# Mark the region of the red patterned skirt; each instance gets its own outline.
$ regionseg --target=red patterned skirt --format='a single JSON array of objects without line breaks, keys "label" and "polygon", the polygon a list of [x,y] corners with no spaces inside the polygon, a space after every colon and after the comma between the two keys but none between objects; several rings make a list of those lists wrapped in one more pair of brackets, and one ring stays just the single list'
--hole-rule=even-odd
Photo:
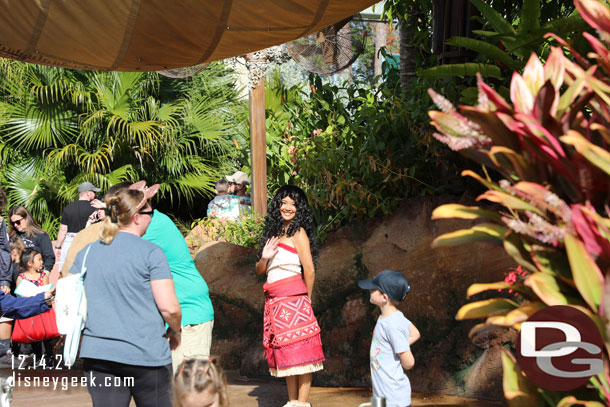
[{"label": "red patterned skirt", "polygon": [[323,369],[322,362],[325,360],[320,337],[320,328],[313,312],[305,284],[299,275],[283,279],[270,284],[266,283],[263,288],[265,293],[264,326],[263,346],[271,374],[278,377],[297,375],[317,371]]}]

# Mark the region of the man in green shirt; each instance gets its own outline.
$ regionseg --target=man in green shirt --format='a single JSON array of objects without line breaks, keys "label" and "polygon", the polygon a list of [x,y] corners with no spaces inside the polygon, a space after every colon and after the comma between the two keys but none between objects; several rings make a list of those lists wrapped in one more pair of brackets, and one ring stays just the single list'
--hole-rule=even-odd
[{"label": "man in green shirt", "polygon": [[211,340],[214,318],[213,306],[209,297],[209,290],[205,281],[195,266],[183,236],[172,220],[166,215],[154,209],[151,222],[143,238],[160,246],[167,258],[174,282],[175,289],[182,311],[182,341],[179,347],[172,352],[172,362],[174,371],[183,360],[191,358],[208,358],[210,354]]}]

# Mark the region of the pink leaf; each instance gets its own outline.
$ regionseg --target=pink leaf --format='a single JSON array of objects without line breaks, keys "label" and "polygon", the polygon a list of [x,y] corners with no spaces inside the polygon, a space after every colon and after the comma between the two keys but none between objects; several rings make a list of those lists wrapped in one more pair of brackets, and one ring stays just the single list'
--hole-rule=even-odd
[{"label": "pink leaf", "polygon": [[582,239],[588,252],[596,259],[602,254],[605,258],[610,258],[610,243],[600,233],[597,227],[595,220],[584,211],[583,212],[581,204],[571,205],[572,213],[572,221],[577,233]]},{"label": "pink leaf", "polygon": [[531,114],[534,104],[534,97],[526,83],[524,79],[516,72],[514,72],[511,82],[510,91],[510,96],[513,103],[517,112],[526,113]]},{"label": "pink leaf", "polygon": [[523,78],[532,95],[536,95],[544,83],[544,70],[543,66],[538,57],[533,51],[524,69],[523,74]]},{"label": "pink leaf", "polygon": [[562,51],[559,47],[553,47],[551,52],[544,66],[544,76],[545,80],[550,80],[553,85],[555,89],[559,90],[564,81],[565,69],[563,63],[565,57]]},{"label": "pink leaf", "polygon": [[610,37],[610,10],[604,3],[597,0],[575,0],[574,3],[579,13],[585,21],[598,30],[603,39],[604,38],[607,42]]},{"label": "pink leaf", "polygon": [[484,82],[480,74],[481,73],[477,73],[477,81],[479,90],[484,92],[491,103],[495,104],[497,111],[505,113],[511,113],[513,109],[511,107],[503,98],[488,85]]}]

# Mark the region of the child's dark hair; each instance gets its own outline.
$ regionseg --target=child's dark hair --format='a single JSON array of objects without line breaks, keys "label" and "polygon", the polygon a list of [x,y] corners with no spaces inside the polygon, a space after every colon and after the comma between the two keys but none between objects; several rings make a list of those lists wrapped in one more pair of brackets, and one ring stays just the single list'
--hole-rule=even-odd
[{"label": "child's dark hair", "polygon": [[20,272],[24,272],[28,270],[28,263],[33,260],[36,255],[37,254],[41,254],[39,250],[35,248],[25,248],[22,252],[19,265]]},{"label": "child's dark hair", "polygon": [[182,399],[189,394],[195,393],[199,394],[206,391],[219,395],[219,407],[228,407],[229,405],[226,389],[226,380],[222,370],[212,359],[190,359],[182,362],[178,367],[174,377],[174,407],[182,407]]},{"label": "child's dark hair", "polygon": [[[315,265],[319,251],[318,245],[314,235],[312,211],[308,203],[307,198],[303,190],[291,184],[280,187],[270,204],[268,209],[268,213],[265,219],[265,228],[261,238],[258,254],[258,259],[261,258],[263,248],[266,242],[273,237],[280,237],[285,234],[289,237],[293,236],[302,227],[306,232],[310,242],[311,252]],[[296,213],[287,230],[285,230],[283,220],[280,212],[281,202],[286,197],[290,197],[295,203],[296,209]]]},{"label": "child's dark hair", "polygon": [[220,178],[215,184],[215,190],[217,194],[220,193],[226,193],[228,190],[229,185],[227,180],[223,178]]}]

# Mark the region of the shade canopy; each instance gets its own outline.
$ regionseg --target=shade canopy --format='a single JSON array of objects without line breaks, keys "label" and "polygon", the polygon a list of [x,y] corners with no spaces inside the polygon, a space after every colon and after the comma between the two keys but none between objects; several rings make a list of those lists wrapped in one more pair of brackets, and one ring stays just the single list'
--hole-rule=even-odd
[{"label": "shade canopy", "polygon": [[376,0],[0,0],[0,56],[40,64],[98,70],[139,71],[154,71],[190,66],[244,54],[287,42],[316,31],[352,15],[376,2]]}]

